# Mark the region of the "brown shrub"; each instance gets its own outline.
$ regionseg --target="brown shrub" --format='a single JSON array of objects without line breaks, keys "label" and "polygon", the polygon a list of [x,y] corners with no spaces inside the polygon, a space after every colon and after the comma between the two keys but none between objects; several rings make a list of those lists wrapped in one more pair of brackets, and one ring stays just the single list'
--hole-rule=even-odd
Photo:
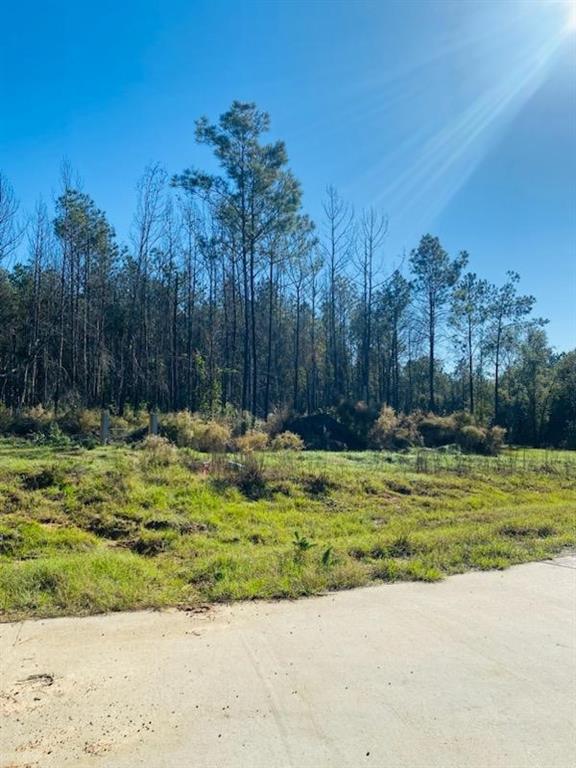
[{"label": "brown shrub", "polygon": [[140,445],[143,452],[143,463],[145,467],[154,467],[167,466],[175,463],[178,458],[178,452],[174,445],[171,444],[167,438],[156,435],[149,435],[144,439]]},{"label": "brown shrub", "polygon": [[238,450],[243,453],[251,453],[255,451],[265,451],[268,445],[268,435],[263,432],[260,432],[256,430],[252,430],[235,439],[235,444]]},{"label": "brown shrub", "polygon": [[381,410],[380,414],[369,434],[369,442],[370,446],[380,450],[401,450],[417,445],[421,442],[417,427],[417,423],[413,416],[398,415],[390,406],[385,405]]},{"label": "brown shrub", "polygon": [[211,453],[223,453],[230,449],[232,441],[230,427],[215,421],[208,421],[201,426],[197,434],[194,447],[199,451]]},{"label": "brown shrub", "polygon": [[272,441],[271,446],[272,450],[277,451],[285,450],[296,451],[300,451],[304,449],[304,442],[300,436],[290,431],[284,431],[276,436]]}]

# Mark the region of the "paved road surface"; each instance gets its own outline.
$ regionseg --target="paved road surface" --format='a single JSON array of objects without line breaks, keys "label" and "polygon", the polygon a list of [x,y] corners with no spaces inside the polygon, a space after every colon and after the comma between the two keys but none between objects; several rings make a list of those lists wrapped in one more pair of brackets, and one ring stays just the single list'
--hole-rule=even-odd
[{"label": "paved road surface", "polygon": [[576,764],[576,558],[564,558],[551,563],[535,563],[500,572],[466,574],[438,584],[385,585],[296,602],[239,604],[199,614],[176,612],[144,612],[77,619],[63,619],[0,625],[0,767],[82,768],[364,768],[573,768]]}]

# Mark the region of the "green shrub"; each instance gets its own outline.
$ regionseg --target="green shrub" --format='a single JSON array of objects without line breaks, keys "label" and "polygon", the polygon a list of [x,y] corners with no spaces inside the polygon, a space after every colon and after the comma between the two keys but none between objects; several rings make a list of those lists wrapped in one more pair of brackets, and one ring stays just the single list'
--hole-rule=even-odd
[{"label": "green shrub", "polygon": [[458,443],[464,451],[472,453],[484,453],[486,448],[486,429],[472,425],[466,425],[461,428],[457,434]]},{"label": "green shrub", "polygon": [[196,442],[201,423],[189,410],[182,411],[163,415],[161,421],[161,433],[173,443],[180,447],[195,447]]},{"label": "green shrub", "polygon": [[[299,531],[295,531],[292,543],[294,554],[294,562],[301,564],[303,563],[306,553],[316,545],[305,536],[302,536]],[[327,557],[329,561],[329,555]]]},{"label": "green shrub", "polygon": [[12,422],[12,415],[10,409],[2,403],[0,403],[0,434],[9,434]]},{"label": "green shrub", "polygon": [[436,447],[456,443],[458,428],[454,416],[441,416],[430,413],[420,419],[418,423],[418,430],[426,447]]},{"label": "green shrub", "polygon": [[490,455],[497,455],[501,450],[504,442],[505,430],[500,427],[496,427],[487,428],[471,425],[465,425],[457,432],[456,437],[458,443],[464,451],[471,453]]},{"label": "green shrub", "polygon": [[15,414],[12,419],[9,430],[13,435],[24,437],[32,435],[47,434],[50,426],[53,421],[53,415],[51,411],[46,409],[41,406],[37,406]]},{"label": "green shrub", "polygon": [[99,433],[101,416],[100,411],[93,409],[80,409],[72,409],[60,416],[57,420],[57,425],[65,434],[73,437],[95,435]]}]

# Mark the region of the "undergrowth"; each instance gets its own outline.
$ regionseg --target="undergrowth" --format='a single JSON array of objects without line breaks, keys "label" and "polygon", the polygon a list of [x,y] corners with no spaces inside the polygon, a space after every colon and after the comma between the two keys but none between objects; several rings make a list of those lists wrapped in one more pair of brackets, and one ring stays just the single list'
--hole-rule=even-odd
[{"label": "undergrowth", "polygon": [[384,452],[338,453],[283,451],[208,456],[155,439],[133,447],[84,448],[0,441],[0,614],[6,620],[26,616],[48,616],[258,598],[295,597],[378,582],[409,580],[431,581],[471,569],[494,569],[549,556],[576,545],[576,464],[574,454],[531,451],[519,455],[511,451],[498,458],[464,456],[432,451],[389,454]]}]

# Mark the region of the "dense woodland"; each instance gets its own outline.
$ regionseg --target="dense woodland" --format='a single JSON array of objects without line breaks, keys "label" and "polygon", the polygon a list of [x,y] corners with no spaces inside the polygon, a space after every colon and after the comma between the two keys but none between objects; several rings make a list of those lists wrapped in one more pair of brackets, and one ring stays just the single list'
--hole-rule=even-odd
[{"label": "dense woodland", "polygon": [[283,142],[266,143],[270,117],[251,104],[237,102],[213,124],[203,117],[196,124],[196,141],[212,149],[218,173],[207,173],[192,167],[172,176],[158,165],[147,168],[137,186],[137,201],[129,243],[119,243],[109,219],[67,169],[63,171],[59,196],[52,204],[39,203],[34,212],[23,212],[8,179],[0,174],[0,402],[14,410],[42,404],[58,411],[75,406],[108,406],[120,414],[129,406],[217,413],[234,409],[264,420],[279,407],[301,414],[329,411],[344,402],[362,402],[376,411],[384,403],[405,414],[417,409],[439,413],[467,410],[480,423],[504,426],[511,442],[576,447],[576,351],[557,355],[546,342],[545,321],[534,316],[535,298],[522,294],[519,274],[508,272],[497,286],[473,272],[467,252],[449,255],[437,238],[426,234],[395,270],[385,252],[388,222],[385,213],[373,209],[355,212],[333,187],[327,187],[321,220],[314,222],[302,211],[300,185],[290,170]]}]

